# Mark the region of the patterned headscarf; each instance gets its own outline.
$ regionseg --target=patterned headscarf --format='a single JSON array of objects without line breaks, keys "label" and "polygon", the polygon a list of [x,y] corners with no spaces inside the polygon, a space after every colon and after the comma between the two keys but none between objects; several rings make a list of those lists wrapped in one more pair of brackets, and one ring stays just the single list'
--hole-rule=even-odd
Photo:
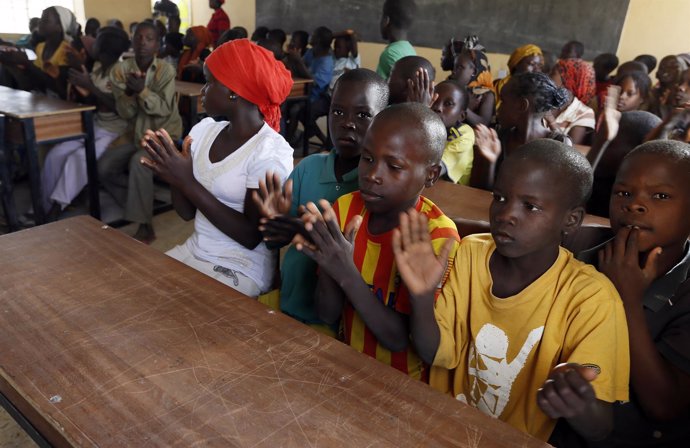
[{"label": "patterned headscarf", "polygon": [[467,51],[474,63],[475,67],[475,71],[470,81],[467,86],[474,94],[481,94],[494,89],[490,66],[485,52],[485,48],[480,44],[478,36],[474,35],[470,35],[465,38],[463,44],[463,51]]},{"label": "patterned headscarf", "polygon": [[278,132],[280,128],[280,104],[284,102],[293,87],[293,81],[290,73],[281,62],[276,60],[272,52],[260,47],[246,39],[238,39],[223,44],[214,50],[205,61],[206,65],[216,79],[229,89],[248,101],[258,106],[267,124]]},{"label": "patterned headscarf", "polygon": [[57,13],[63,32],[63,39],[70,43],[71,43],[73,39],[77,37],[78,32],[79,28],[76,18],[72,12],[66,8],[61,6],[53,6],[47,9],[53,9]]},{"label": "patterned headscarf", "polygon": [[564,87],[571,91],[583,104],[587,105],[596,94],[595,77],[595,72],[592,66],[588,63],[581,59],[559,59],[557,65]]},{"label": "patterned headscarf", "polygon": [[511,55],[509,59],[507,64],[510,71],[512,72],[513,70],[519,63],[523,58],[535,55],[543,56],[542,50],[537,46],[532,44],[528,44],[523,46],[516,49]]}]

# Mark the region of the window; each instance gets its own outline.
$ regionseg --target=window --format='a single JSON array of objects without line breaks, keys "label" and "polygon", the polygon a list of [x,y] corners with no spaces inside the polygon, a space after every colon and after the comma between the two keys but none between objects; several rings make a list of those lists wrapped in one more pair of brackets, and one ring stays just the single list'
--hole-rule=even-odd
[{"label": "window", "polygon": [[74,12],[78,22],[84,24],[84,13],[83,0],[2,0],[3,6],[0,16],[0,32],[11,34],[28,34],[29,19],[33,17],[40,17],[43,10],[51,6],[62,6]]}]

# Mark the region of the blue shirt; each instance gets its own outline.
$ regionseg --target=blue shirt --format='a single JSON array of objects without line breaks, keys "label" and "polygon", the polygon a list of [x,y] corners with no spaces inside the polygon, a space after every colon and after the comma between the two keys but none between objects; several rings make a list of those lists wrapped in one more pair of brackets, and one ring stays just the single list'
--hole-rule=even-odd
[{"label": "blue shirt", "polygon": [[323,93],[327,93],[329,85],[333,76],[334,62],[333,55],[329,52],[326,56],[315,57],[312,48],[307,50],[304,56],[304,61],[311,74],[314,81],[310,91],[310,101],[314,102]]}]

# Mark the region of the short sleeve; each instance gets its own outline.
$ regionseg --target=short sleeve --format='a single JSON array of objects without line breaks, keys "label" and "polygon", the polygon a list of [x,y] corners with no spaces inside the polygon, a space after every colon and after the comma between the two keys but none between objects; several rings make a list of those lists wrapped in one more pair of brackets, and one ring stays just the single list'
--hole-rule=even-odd
[{"label": "short sleeve", "polygon": [[[272,130],[268,131],[264,128],[261,132],[266,132],[268,135],[261,136],[262,140],[257,143],[253,156],[248,165],[247,170],[246,189],[257,189],[259,185],[259,180],[265,179],[266,172],[271,171],[278,174],[283,182],[287,179],[293,168],[292,149],[283,138]],[[271,132],[276,135],[270,135]]]},{"label": "short sleeve", "polygon": [[665,325],[661,333],[657,338],[656,345],[661,355],[668,361],[686,374],[690,374],[690,280],[686,280],[680,287],[672,299],[674,317]]},{"label": "short sleeve", "polygon": [[213,142],[204,142],[206,136],[209,131],[210,127],[217,123],[215,121],[212,117],[207,117],[202,120],[192,127],[189,133],[189,136],[192,140],[192,144],[190,150],[191,154],[195,155],[198,150],[200,144],[206,144],[210,145]]},{"label": "short sleeve", "polygon": [[628,401],[630,363],[627,324],[622,302],[615,288],[602,274],[595,276],[599,281],[590,278],[588,282],[573,285],[573,293],[584,294],[581,299],[576,301],[579,305],[570,319],[567,335],[560,362],[570,362],[593,367],[600,372],[592,384],[598,399],[607,402]]}]

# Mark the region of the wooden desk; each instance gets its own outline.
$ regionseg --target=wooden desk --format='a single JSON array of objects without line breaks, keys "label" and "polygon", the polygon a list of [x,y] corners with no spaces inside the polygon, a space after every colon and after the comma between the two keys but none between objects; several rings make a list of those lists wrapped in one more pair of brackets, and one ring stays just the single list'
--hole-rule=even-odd
[{"label": "wooden desk", "polygon": [[255,446],[268,447],[411,446],[534,447],[546,445],[433,389],[247,297],[85,215],[0,237],[3,253],[0,264],[0,324],[4,332],[0,342],[0,391],[53,446]]},{"label": "wooden desk", "polygon": [[[452,219],[459,218],[475,221],[482,221],[489,222],[489,208],[492,200],[492,196],[491,192],[445,181],[439,181],[432,187],[424,190],[422,194],[431,200],[448,216]],[[592,215],[586,215],[583,224],[589,226],[595,226],[610,227],[609,219]]]},{"label": "wooden desk", "polygon": [[25,145],[27,156],[32,202],[36,224],[43,224],[45,220],[41,196],[40,172],[36,147],[40,144],[54,144],[69,140],[84,139],[85,143],[87,169],[89,182],[90,214],[96,218],[100,218],[100,208],[98,192],[98,177],[94,141],[93,114],[95,107],[73,103],[41,95],[0,86],[0,113],[5,115],[5,140],[12,143]]},{"label": "wooden desk", "polygon": [[[203,84],[175,80],[175,91],[178,96],[178,105],[179,111],[185,123],[185,135],[198,121],[199,115],[205,113],[205,110],[202,102],[201,91]],[[305,102],[305,123],[309,116],[309,88],[313,81],[312,79],[297,78],[293,80],[293,86],[285,102],[300,101]],[[303,157],[308,153],[308,141],[305,141],[303,148]]]}]

